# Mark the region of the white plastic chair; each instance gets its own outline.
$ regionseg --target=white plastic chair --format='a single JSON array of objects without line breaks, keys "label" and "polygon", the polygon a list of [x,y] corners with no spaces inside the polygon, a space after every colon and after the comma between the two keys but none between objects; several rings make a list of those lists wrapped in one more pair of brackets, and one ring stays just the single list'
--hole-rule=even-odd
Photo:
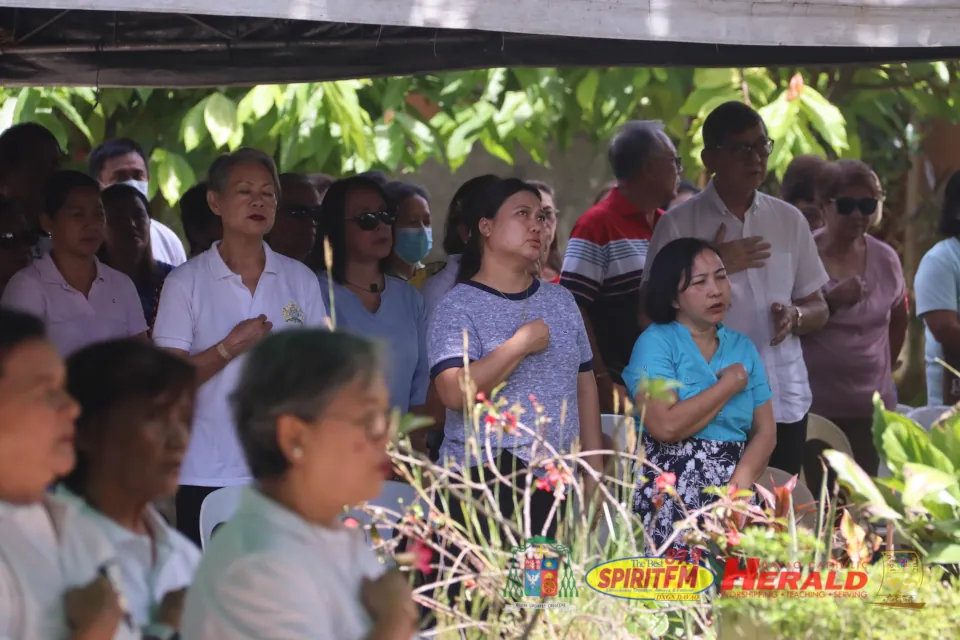
[{"label": "white plastic chair", "polygon": [[914,409],[905,416],[918,423],[924,430],[929,430],[934,423],[944,414],[950,411],[952,407],[944,406],[927,406]]},{"label": "white plastic chair", "polygon": [[613,414],[601,414],[601,427],[602,433],[615,440],[614,443],[616,449],[620,451],[626,451],[627,447],[627,430],[636,427],[626,423],[628,419],[626,416]]},{"label": "white plastic chair", "polygon": [[[800,477],[792,493],[794,509],[797,516],[797,524],[810,529],[814,529],[816,522],[816,501],[811,491]],[[777,487],[785,485],[792,476],[788,472],[772,467],[767,467],[756,482],[772,492],[774,483]],[[760,500],[765,507],[765,502],[761,495]],[[796,513],[803,507],[802,513]]]},{"label": "white plastic chair", "polygon": [[[818,440],[824,442],[830,448],[844,453],[852,458],[853,454],[852,447],[845,433],[833,422],[816,414],[811,413],[808,417],[807,433],[806,438],[807,442],[814,440]],[[801,470],[800,481],[806,484],[805,473]]]},{"label": "white plastic chair", "polygon": [[244,489],[244,486],[229,486],[218,489],[207,495],[201,505],[199,518],[200,526],[201,548],[205,549],[217,525],[228,521],[238,508],[241,494]]}]

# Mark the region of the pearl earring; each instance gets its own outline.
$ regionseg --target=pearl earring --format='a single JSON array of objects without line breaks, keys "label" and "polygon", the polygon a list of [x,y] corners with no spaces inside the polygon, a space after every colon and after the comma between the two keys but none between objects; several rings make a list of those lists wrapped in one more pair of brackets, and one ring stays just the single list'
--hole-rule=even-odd
[{"label": "pearl earring", "polygon": [[298,459],[302,458],[303,454],[303,450],[299,447],[295,447],[292,451],[292,455],[294,459]]}]

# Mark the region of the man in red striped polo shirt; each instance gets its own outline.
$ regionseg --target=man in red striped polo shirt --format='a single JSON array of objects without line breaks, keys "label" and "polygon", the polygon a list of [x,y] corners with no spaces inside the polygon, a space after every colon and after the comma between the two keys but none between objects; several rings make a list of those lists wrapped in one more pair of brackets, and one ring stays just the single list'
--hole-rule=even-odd
[{"label": "man in red striped polo shirt", "polygon": [[613,389],[625,395],[621,373],[628,362],[634,344],[640,333],[640,287],[648,246],[663,203],[675,197],[681,165],[673,144],[657,122],[630,121],[622,127],[610,144],[608,155],[617,185],[601,200],[580,217],[573,228],[566,250],[560,281],[573,293],[580,307],[594,354],[594,364],[602,413],[613,413]]}]

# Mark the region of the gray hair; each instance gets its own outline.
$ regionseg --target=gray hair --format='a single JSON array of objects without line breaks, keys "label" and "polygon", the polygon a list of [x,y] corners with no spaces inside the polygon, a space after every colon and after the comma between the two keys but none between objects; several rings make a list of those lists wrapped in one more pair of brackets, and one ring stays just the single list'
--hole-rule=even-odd
[{"label": "gray hair", "polygon": [[247,147],[238,149],[230,154],[222,155],[213,162],[210,168],[207,182],[209,190],[221,194],[225,193],[229,182],[230,174],[235,167],[242,164],[258,164],[262,166],[270,173],[277,199],[279,200],[281,191],[280,182],[276,165],[273,159],[267,154],[259,150]]},{"label": "gray hair", "polygon": [[323,414],[333,397],[345,386],[358,379],[364,381],[371,380],[380,370],[379,348],[368,339],[351,334],[317,329],[298,328],[280,331],[267,336],[251,350],[244,365],[236,388],[230,399],[232,406],[239,440],[254,478],[259,480],[279,477],[289,468],[289,461],[279,446],[276,431],[276,420],[283,415],[293,415],[305,421],[315,420]]},{"label": "gray hair", "polygon": [[608,151],[608,159],[615,177],[619,180],[629,180],[637,176],[640,170],[653,154],[661,150],[664,146],[663,139],[664,135],[662,122],[658,121],[642,121],[635,120],[624,123],[611,141]]}]

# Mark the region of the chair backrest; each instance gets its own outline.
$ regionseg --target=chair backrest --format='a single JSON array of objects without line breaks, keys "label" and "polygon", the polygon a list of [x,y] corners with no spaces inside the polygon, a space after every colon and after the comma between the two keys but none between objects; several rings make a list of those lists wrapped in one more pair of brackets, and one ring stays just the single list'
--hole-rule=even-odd
[{"label": "chair backrest", "polygon": [[808,418],[807,434],[806,441],[819,440],[827,444],[831,448],[844,453],[851,457],[853,456],[853,450],[848,438],[842,430],[833,422],[821,416],[811,413]]},{"label": "chair backrest", "polygon": [[[792,493],[793,503],[798,525],[813,529],[816,522],[816,500],[810,490],[803,481],[799,479]],[[772,467],[767,467],[756,482],[761,486],[772,491],[774,483],[777,487],[785,485],[792,476],[788,472]],[[765,507],[765,501],[760,497],[761,502]]]},{"label": "chair backrest", "polygon": [[244,488],[243,486],[229,486],[220,488],[207,495],[201,505],[199,518],[200,528],[201,548],[205,548],[209,542],[215,528],[220,524],[229,520],[238,508],[241,494]]},{"label": "chair backrest", "polygon": [[601,414],[601,432],[614,440],[615,447],[620,451],[625,451],[627,448],[627,430],[636,427],[627,422],[627,417],[622,415],[610,414]]},{"label": "chair backrest", "polygon": [[927,406],[914,409],[905,415],[916,422],[927,431],[944,413],[950,412],[952,407],[944,406]]}]

